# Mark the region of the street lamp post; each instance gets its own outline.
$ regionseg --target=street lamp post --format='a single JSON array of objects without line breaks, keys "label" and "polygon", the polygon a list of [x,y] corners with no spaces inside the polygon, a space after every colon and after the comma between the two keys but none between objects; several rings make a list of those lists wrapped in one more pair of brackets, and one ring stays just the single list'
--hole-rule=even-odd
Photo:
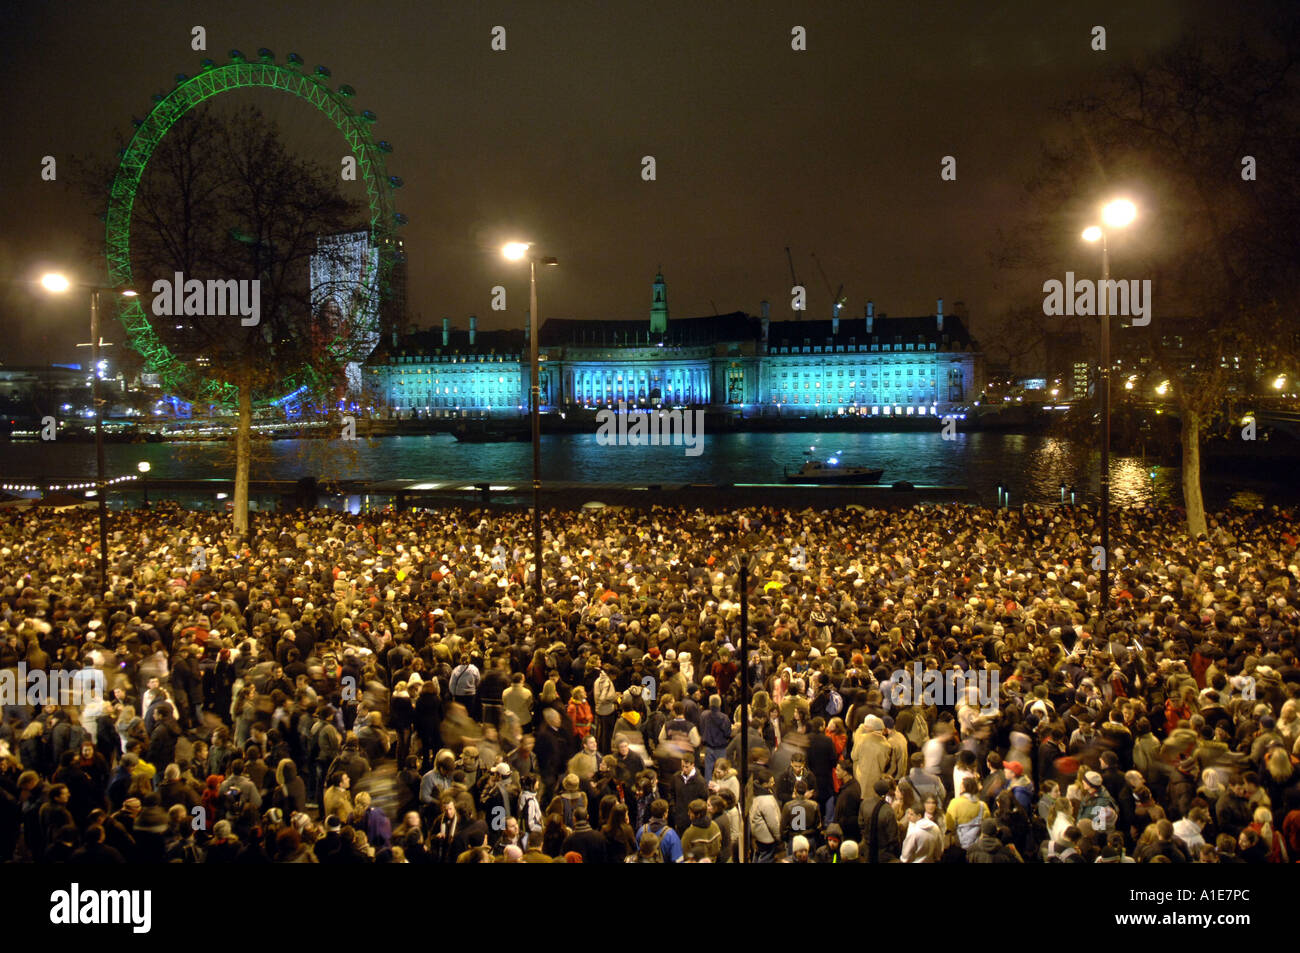
[{"label": "street lamp post", "polygon": [[[540,460],[540,385],[536,264],[557,265],[557,260],[553,257],[530,256],[530,302],[529,321],[530,343],[530,408],[532,445],[533,527],[535,586],[536,603],[541,606],[544,598],[542,572],[543,560],[540,506],[541,471]],[[530,243],[512,242],[504,246],[503,253],[508,260],[519,260],[529,253]]]},{"label": "street lamp post", "polygon": [[[99,385],[101,340],[100,335],[100,294],[104,291],[114,291],[124,296],[133,297],[139,293],[132,289],[78,283],[77,287],[90,291],[90,310],[92,393],[96,425],[96,493],[98,508],[100,590],[101,598],[108,588],[106,474],[103,438],[103,410]],[[59,293],[67,291],[74,283],[61,274],[53,273],[41,277],[41,284],[48,292]]]},{"label": "street lamp post", "polygon": [[748,648],[748,595],[749,555],[742,551],[739,556],[740,614],[740,627],[739,650],[741,658],[741,712],[740,773],[742,834],[740,848],[740,859],[743,864],[748,860],[749,832],[749,813],[745,807],[744,798],[749,777],[750,674]]},{"label": "street lamp post", "polygon": [[763,557],[770,551],[766,550],[749,551],[738,527],[735,536],[736,550],[729,564],[736,570],[739,593],[739,610],[740,632],[738,643],[740,670],[740,712],[739,779],[741,791],[741,831],[740,860],[748,863],[750,824],[744,801],[751,772],[750,755],[750,708],[752,684],[750,662],[749,592],[751,572],[754,557]]},{"label": "street lamp post", "polygon": [[100,545],[100,589],[101,597],[108,589],[107,552],[107,528],[106,471],[103,438],[103,407],[100,394],[100,351],[99,288],[91,289],[91,319],[90,324],[91,342],[92,398],[95,414],[95,428],[98,518]]},{"label": "street lamp post", "polygon": [[[1102,281],[1097,294],[1101,328],[1101,353],[1102,427],[1100,473],[1100,503],[1102,560],[1100,574],[1100,601],[1099,622],[1102,632],[1106,627],[1106,615],[1109,610],[1110,590],[1109,506],[1110,502],[1109,454],[1111,437],[1110,424],[1110,379],[1111,375],[1110,334],[1111,317],[1108,307],[1108,291],[1110,279],[1107,232],[1099,226],[1090,226],[1082,233],[1086,241],[1100,241],[1102,250]],[[1136,216],[1136,209],[1131,201],[1120,199],[1108,203],[1102,210],[1102,221],[1111,228],[1122,228],[1131,223]]]}]

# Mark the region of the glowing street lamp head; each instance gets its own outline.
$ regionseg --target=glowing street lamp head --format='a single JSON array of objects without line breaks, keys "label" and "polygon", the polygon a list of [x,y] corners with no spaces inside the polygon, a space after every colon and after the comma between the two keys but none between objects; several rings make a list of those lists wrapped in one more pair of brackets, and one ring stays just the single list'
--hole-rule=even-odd
[{"label": "glowing street lamp head", "polygon": [[70,286],[70,282],[64,275],[56,273],[50,273],[43,276],[40,280],[43,287],[48,291],[55,293],[61,293],[67,291]]},{"label": "glowing street lamp head", "polygon": [[1286,384],[1286,375],[1280,375],[1276,377],[1272,383],[1273,389],[1281,390]]},{"label": "glowing street lamp head", "polygon": [[1169,390],[1169,381],[1165,380],[1158,385],[1155,389],[1155,391],[1158,395],[1163,396],[1167,394]]},{"label": "glowing street lamp head", "polygon": [[1136,217],[1136,206],[1130,201],[1126,199],[1119,199],[1109,203],[1102,209],[1102,216],[1104,224],[1112,228],[1120,228],[1129,225]]},{"label": "glowing street lamp head", "polygon": [[1092,242],[1098,241],[1102,236],[1102,232],[1099,226],[1090,226],[1083,231],[1082,236],[1085,241]]},{"label": "glowing street lamp head", "polygon": [[530,245],[529,243],[515,242],[510,242],[505,245],[502,250],[503,254],[507,259],[517,261],[522,259],[526,255]]},{"label": "glowing street lamp head", "polygon": [[137,464],[137,468],[140,473],[148,473],[151,469],[151,464],[147,461],[141,461]]}]

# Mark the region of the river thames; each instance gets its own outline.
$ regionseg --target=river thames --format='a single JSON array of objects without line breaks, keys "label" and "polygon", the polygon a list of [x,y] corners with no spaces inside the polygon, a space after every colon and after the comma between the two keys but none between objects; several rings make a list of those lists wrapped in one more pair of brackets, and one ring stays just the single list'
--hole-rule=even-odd
[{"label": "river thames", "polygon": [[[1076,490],[1081,501],[1097,494],[1097,451],[1048,436],[975,432],[945,442],[938,433],[875,433],[727,433],[703,436],[703,452],[693,457],[681,446],[604,446],[591,434],[544,435],[542,442],[542,480],[599,483],[781,483],[784,469],[796,470],[810,446],[820,459],[835,456],[844,464],[884,467],[883,484],[904,480],[920,485],[967,487],[985,504],[996,503],[999,483],[1010,488],[1012,502],[1059,503],[1061,484]],[[257,443],[253,472],[255,479],[319,479],[527,481],[532,473],[530,443],[460,443],[448,434],[364,440],[286,440]],[[135,474],[141,461],[150,463],[150,480],[232,477],[232,443],[172,443],[168,444],[111,444],[105,447],[108,477]],[[5,481],[55,483],[94,478],[93,443],[10,443],[3,453],[0,474]],[[1138,457],[1111,455],[1112,500],[1118,505],[1181,502],[1178,468]],[[1205,486],[1207,506],[1223,506],[1249,483],[1231,485],[1211,479]],[[1259,489],[1267,500],[1282,500],[1276,490]]]}]

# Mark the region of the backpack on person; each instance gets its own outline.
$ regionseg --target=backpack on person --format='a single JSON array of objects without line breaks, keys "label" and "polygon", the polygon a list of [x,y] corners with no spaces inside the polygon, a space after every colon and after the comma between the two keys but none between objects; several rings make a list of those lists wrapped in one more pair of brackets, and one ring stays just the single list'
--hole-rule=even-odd
[{"label": "backpack on person", "polygon": [[825,708],[826,713],[828,717],[834,717],[840,715],[843,710],[843,697],[836,689],[832,687],[829,692],[829,696]]},{"label": "backpack on person", "polygon": [[959,846],[967,850],[973,847],[978,843],[982,830],[982,824],[986,805],[981,801],[979,805],[979,811],[977,816],[968,821],[957,825],[956,832]]},{"label": "backpack on person", "polygon": [[244,792],[238,784],[229,784],[222,790],[222,804],[225,817],[233,821],[242,814],[244,803]]},{"label": "backpack on person", "polygon": [[527,833],[541,833],[543,825],[541,808],[535,791],[522,791],[519,797],[519,810],[524,822],[523,827]]}]

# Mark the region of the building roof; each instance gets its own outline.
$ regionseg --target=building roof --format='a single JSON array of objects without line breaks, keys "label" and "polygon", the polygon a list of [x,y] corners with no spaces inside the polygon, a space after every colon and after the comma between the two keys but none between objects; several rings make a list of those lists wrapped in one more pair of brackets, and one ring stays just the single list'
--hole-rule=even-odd
[{"label": "building roof", "polygon": [[651,334],[649,319],[600,321],[555,318],[546,320],[541,328],[540,343],[542,347],[565,346],[612,346],[658,344],[661,339],[666,346],[707,345],[722,341],[757,340],[761,333],[758,319],[741,311],[702,317],[668,319],[666,335]]},{"label": "building roof", "polygon": [[894,317],[875,315],[869,335],[865,317],[840,317],[838,332],[834,332],[832,319],[816,319],[772,321],[769,328],[768,341],[769,347],[802,346],[806,339],[811,346],[828,344],[849,345],[851,338],[855,344],[893,344],[896,337],[901,337],[903,343],[915,343],[919,340],[943,345],[945,336],[949,346],[969,347],[975,344],[963,320],[955,315],[945,314],[942,332],[938,328],[936,315],[917,317]]},{"label": "building roof", "polygon": [[436,327],[412,332],[398,339],[395,346],[390,338],[385,338],[370,358],[372,362],[392,356],[410,355],[461,354],[524,354],[529,346],[523,329],[476,330],[474,344],[470,344],[468,328],[451,328],[448,335],[448,343],[444,346],[442,328]]},{"label": "building roof", "polygon": [[[932,342],[944,347],[977,348],[962,318],[945,314],[942,332],[938,329],[935,315],[919,317],[875,316],[871,334],[867,334],[865,317],[841,318],[836,333],[830,319],[770,321],[768,337],[769,347],[801,347],[807,341],[811,346],[893,344],[897,336],[903,343]],[[407,355],[498,354],[526,355],[529,345],[525,329],[476,330],[474,344],[470,345],[468,328],[451,327],[445,346],[441,326],[408,333],[395,343],[386,336],[370,359],[381,362],[391,356]],[[596,321],[553,317],[543,322],[540,334],[540,347],[606,347],[643,346],[660,343],[661,335],[651,333],[648,319]],[[753,315],[738,311],[720,315],[671,319],[662,341],[667,346],[695,346],[729,342],[761,341],[762,321]]]}]

